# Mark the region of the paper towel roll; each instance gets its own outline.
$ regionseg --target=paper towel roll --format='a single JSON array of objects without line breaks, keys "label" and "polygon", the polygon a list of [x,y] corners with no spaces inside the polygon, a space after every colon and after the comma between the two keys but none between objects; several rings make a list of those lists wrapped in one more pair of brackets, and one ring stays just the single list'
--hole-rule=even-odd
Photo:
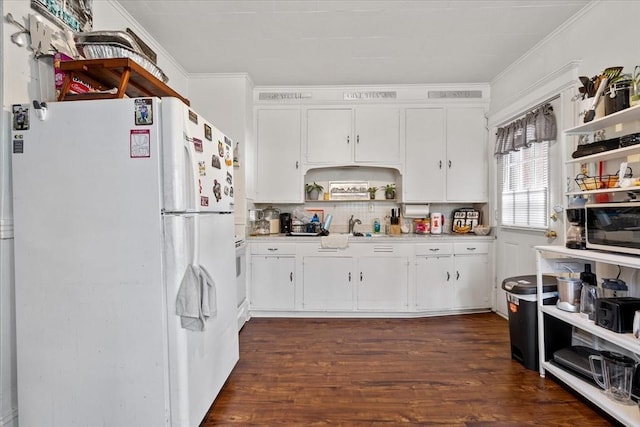
[{"label": "paper towel roll", "polygon": [[429,216],[429,204],[404,204],[403,207],[403,216],[406,218],[424,218]]}]

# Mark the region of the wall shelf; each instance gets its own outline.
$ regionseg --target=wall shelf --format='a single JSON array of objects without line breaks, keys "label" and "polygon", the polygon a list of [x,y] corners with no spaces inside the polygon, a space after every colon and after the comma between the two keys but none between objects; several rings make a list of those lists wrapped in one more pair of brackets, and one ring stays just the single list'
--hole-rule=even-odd
[{"label": "wall shelf", "polygon": [[[111,59],[99,59],[64,61],[60,62],[60,70],[66,73],[62,88],[58,97],[59,101],[106,99],[123,98],[125,95],[132,98],[139,97],[175,97],[183,101],[186,105],[190,105],[189,100],[183,97],[154,76],[140,65],[128,58],[113,58]],[[81,94],[73,94],[69,93],[74,76],[86,81],[100,91]]]},{"label": "wall shelf", "polygon": [[636,106],[628,108],[581,125],[563,131],[567,135],[572,135],[587,134],[605,128],[640,119],[640,105],[636,105]]}]

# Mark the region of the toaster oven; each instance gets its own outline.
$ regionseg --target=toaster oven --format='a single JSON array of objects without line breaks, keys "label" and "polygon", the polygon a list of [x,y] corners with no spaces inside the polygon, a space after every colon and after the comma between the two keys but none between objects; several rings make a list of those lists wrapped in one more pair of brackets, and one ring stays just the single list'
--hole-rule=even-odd
[{"label": "toaster oven", "polygon": [[620,202],[614,203],[586,204],[586,220],[585,229],[587,249],[594,249],[640,255],[640,202]]}]

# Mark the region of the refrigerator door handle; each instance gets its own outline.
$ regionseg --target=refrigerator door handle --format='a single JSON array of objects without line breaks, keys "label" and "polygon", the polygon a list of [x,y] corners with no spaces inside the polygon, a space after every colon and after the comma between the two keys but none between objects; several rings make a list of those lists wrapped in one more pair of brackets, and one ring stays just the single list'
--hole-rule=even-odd
[{"label": "refrigerator door handle", "polygon": [[190,182],[189,188],[187,190],[187,211],[198,211],[199,202],[198,198],[200,193],[197,190],[199,187],[197,170],[194,166],[194,157],[191,151],[191,146],[193,145],[186,143],[184,147],[186,151],[186,161],[187,161],[185,174],[191,175],[186,178],[186,182]]}]

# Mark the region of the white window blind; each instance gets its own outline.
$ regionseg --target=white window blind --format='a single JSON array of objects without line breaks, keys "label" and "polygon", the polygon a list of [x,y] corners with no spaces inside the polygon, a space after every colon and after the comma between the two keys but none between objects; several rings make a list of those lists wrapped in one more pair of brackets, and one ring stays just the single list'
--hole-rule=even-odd
[{"label": "white window blind", "polygon": [[549,180],[549,140],[533,144],[528,147],[502,155],[498,160],[498,173],[499,191],[501,202],[501,225],[506,226],[533,228],[547,228],[548,224],[547,216],[549,199],[549,190],[548,186]]}]

